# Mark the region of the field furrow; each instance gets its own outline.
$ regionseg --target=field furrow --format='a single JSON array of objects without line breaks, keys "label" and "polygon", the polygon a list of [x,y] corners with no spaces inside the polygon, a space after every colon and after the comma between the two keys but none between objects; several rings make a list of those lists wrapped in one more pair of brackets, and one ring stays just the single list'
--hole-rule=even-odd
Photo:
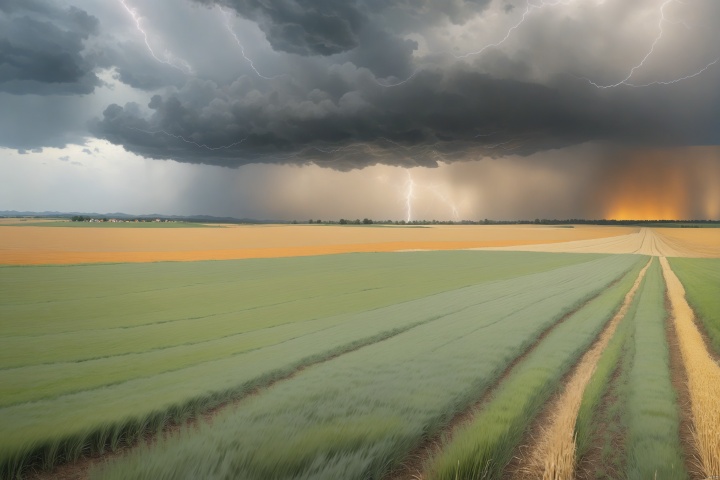
[{"label": "field furrow", "polygon": [[466,479],[499,478],[511,459],[529,424],[557,388],[563,376],[590,345],[621,305],[625,296],[635,282],[641,268],[639,264],[636,270],[621,282],[606,291],[552,331],[523,362],[519,364],[497,388],[479,412],[471,419],[452,433],[450,440],[436,457],[430,460],[426,468],[426,475],[432,479]]},{"label": "field furrow", "polygon": [[686,293],[686,301],[690,304],[697,315],[698,325],[702,334],[708,337],[709,342],[708,349],[717,361],[720,356],[720,294],[720,259],[697,259],[675,258],[668,260],[673,270],[682,284]]},{"label": "field furrow", "polygon": [[679,408],[676,394],[672,386],[665,324],[667,316],[664,306],[665,288],[659,265],[656,261],[647,274],[647,279],[640,294],[638,306],[634,319],[635,329],[635,353],[628,379],[627,420],[627,432],[626,439],[627,461],[626,478],[641,480],[650,478],[679,480],[687,477],[679,435]]},{"label": "field furrow", "polygon": [[388,339],[311,368],[257,397],[250,399],[236,409],[218,415],[211,424],[159,442],[158,446],[136,452],[127,458],[95,473],[100,478],[172,478],[182,472],[197,477],[264,479],[269,478],[379,478],[416,446],[474,401],[495,378],[540,335],[565,315],[633,269],[636,275],[643,259],[636,257],[611,257],[578,266],[497,283],[498,291],[490,292],[490,284],[468,294],[500,298],[429,322]]},{"label": "field furrow", "polygon": [[682,358],[687,372],[689,393],[693,418],[696,449],[699,453],[702,470],[706,477],[720,476],[720,416],[720,366],[713,360],[695,323],[695,316],[685,297],[685,291],[682,284],[673,271],[667,259],[660,258],[668,288],[668,294]]},{"label": "field furrow", "polygon": [[503,255],[468,252],[424,252],[399,255],[384,254],[290,259],[276,259],[172,264],[79,266],[69,267],[0,267],[0,368],[57,362],[84,360],[199,342],[291,322],[365,311],[485,282],[529,274],[591,260],[596,257],[510,253]]},{"label": "field furrow", "polygon": [[583,356],[573,370],[562,392],[545,410],[543,417],[548,422],[538,427],[538,436],[530,446],[524,460],[518,468],[517,478],[542,478],[546,480],[569,480],[574,478],[576,459],[576,424],[585,391],[605,350],[615,334],[617,328],[628,312],[637,292],[652,261],[652,259],[643,269],[626,295],[620,308],[607,325],[593,345]]},{"label": "field furrow", "polygon": [[629,373],[634,360],[635,348],[634,334],[635,330],[634,320],[638,304],[637,294],[635,299],[598,363],[597,368],[584,392],[576,423],[576,458],[575,475],[578,480],[613,480],[623,477],[626,467],[625,449],[626,437],[627,413],[625,409],[627,402]]},{"label": "field furrow", "polygon": [[[63,449],[88,451],[85,439],[93,437],[110,438],[127,428],[136,429],[150,417],[160,422],[206,408],[287,374],[300,367],[387,337],[409,328],[468,310],[482,311],[484,302],[493,301],[503,305],[503,312],[512,312],[538,301],[538,293],[532,293],[532,286],[548,282],[557,284],[555,291],[557,295],[578,295],[584,287],[568,288],[567,282],[609,263],[615,270],[629,267],[634,259],[624,258],[614,262],[609,259],[594,260],[574,266],[558,268],[545,273],[523,276],[516,279],[488,282],[348,316],[345,320],[331,327],[266,346],[251,349],[245,353],[199,363],[185,368],[172,369],[172,362],[165,373],[145,376],[143,370],[157,368],[147,365],[134,373],[135,378],[117,384],[41,400],[49,395],[57,395],[65,388],[73,388],[73,383],[45,391],[36,388],[32,390],[39,400],[0,408],[0,420],[7,434],[0,438],[0,458],[18,465],[41,452],[59,457]],[[484,263],[478,262],[474,268],[482,269]],[[498,267],[499,277],[507,275]],[[493,273],[491,268],[480,276]],[[22,395],[22,387],[14,391]],[[546,269],[552,264],[544,263]]]}]

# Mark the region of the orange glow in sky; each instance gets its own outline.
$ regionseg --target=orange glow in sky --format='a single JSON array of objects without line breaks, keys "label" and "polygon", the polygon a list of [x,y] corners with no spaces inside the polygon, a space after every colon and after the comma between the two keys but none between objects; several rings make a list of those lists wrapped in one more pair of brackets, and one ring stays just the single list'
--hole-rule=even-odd
[{"label": "orange glow in sky", "polygon": [[624,162],[615,169],[602,188],[602,193],[605,198],[605,218],[620,220],[677,220],[686,219],[691,216],[690,199],[697,178],[685,162],[673,158],[671,162],[664,156],[649,152],[644,155],[634,157],[629,161]]}]

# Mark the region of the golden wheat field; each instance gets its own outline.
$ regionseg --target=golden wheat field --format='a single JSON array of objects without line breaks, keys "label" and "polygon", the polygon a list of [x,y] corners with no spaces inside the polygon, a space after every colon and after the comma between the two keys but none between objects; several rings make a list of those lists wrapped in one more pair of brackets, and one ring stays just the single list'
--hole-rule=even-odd
[{"label": "golden wheat field", "polygon": [[538,226],[399,226],[367,227],[363,226],[239,225],[215,228],[169,229],[110,229],[27,226],[2,226],[0,230],[0,264],[19,265],[136,262],[216,260],[305,256],[358,252],[388,252],[408,250],[455,250],[472,248],[529,245],[576,241],[590,241],[638,232],[637,228],[582,226],[573,228]]}]

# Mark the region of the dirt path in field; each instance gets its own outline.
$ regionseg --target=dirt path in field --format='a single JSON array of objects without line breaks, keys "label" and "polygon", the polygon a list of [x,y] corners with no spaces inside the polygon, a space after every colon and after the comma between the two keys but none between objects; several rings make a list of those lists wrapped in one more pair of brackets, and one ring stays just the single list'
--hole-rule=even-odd
[{"label": "dirt path in field", "polygon": [[561,393],[550,400],[527,436],[526,446],[518,449],[522,454],[515,457],[519,460],[507,470],[509,477],[518,480],[532,479],[555,480],[571,480],[574,474],[575,460],[575,425],[585,389],[590,381],[603,352],[612,338],[619,324],[626,315],[652,261],[651,259],[640,272],[633,285],[626,295],[618,311],[608,323],[590,348],[566,377],[565,387]]},{"label": "dirt path in field", "polygon": [[[382,478],[386,480],[423,480],[425,467],[428,461],[438,454],[446,444],[450,443],[455,432],[463,426],[472,422],[476,414],[480,412],[491,399],[498,387],[512,374],[514,369],[525,360],[552,331],[590,302],[603,293],[599,293],[571,311],[545,330],[520,356],[516,357],[488,387],[477,401],[458,414],[442,429],[426,439],[400,462],[400,466],[392,470]],[[618,283],[622,279],[617,279],[609,288]]]},{"label": "dirt path in field", "polygon": [[[654,256],[677,257],[694,257],[698,258],[716,256],[720,256],[720,247],[715,249],[703,247],[704,243],[696,241],[695,243],[688,240],[694,237],[686,235],[679,235],[672,231],[681,229],[657,229],[644,227],[638,231],[619,236],[593,239],[581,240],[541,245],[519,245],[515,246],[483,248],[483,250],[494,250],[498,251],[511,250],[515,251],[585,253],[624,254],[640,254]],[[699,230],[720,230],[720,229],[684,229],[694,231],[696,236],[701,239]],[[713,235],[703,235],[703,241],[711,241],[716,237]]]},{"label": "dirt path in field", "polygon": [[[674,389],[677,394],[677,403],[679,408],[680,424],[679,436],[685,462],[685,466],[691,480],[702,480],[706,478],[702,472],[702,466],[698,460],[700,457],[695,444],[693,433],[692,415],[690,393],[688,387],[688,376],[682,358],[679,341],[673,317],[669,313],[666,322],[666,334],[669,350],[671,381]],[[672,305],[666,288],[665,306],[666,312],[672,312]]]},{"label": "dirt path in field", "polygon": [[[625,431],[616,427],[621,423],[621,418],[612,415],[612,410],[619,402],[618,390],[623,368],[623,361],[622,356],[608,383],[608,388],[600,401],[594,414],[599,419],[604,419],[592,433],[589,440],[589,447],[586,454],[580,459],[575,468],[576,480],[602,480],[622,478],[624,469],[620,468],[616,469],[617,465],[608,465],[603,457],[607,453],[603,451],[606,444],[612,445],[612,452],[625,452]],[[606,472],[605,476],[599,477],[597,473],[601,471]]]},{"label": "dirt path in field", "polygon": [[707,478],[720,477],[720,404],[720,367],[711,356],[700,331],[696,326],[694,312],[686,300],[684,288],[665,257],[660,259],[667,287],[667,295],[670,303],[677,343],[687,376],[695,444],[698,453],[703,475]]},{"label": "dirt path in field", "polygon": [[236,225],[223,228],[187,228],[157,229],[18,226],[0,226],[0,265],[26,265],[212,260],[306,256],[360,252],[390,252],[414,250],[450,250],[552,243],[603,238],[621,235],[639,230],[631,227],[579,226],[572,228],[526,225],[484,226],[465,225],[445,226],[404,226],[264,225]]}]

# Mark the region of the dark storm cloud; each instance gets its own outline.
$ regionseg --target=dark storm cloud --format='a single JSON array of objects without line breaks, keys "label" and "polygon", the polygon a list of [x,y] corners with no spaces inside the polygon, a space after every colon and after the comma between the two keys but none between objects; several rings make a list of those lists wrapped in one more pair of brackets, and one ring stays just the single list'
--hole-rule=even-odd
[{"label": "dark storm cloud", "polygon": [[83,42],[98,32],[98,20],[86,12],[75,7],[61,8],[48,1],[38,0],[4,0],[0,5],[0,91],[16,94],[89,94],[100,82],[94,72],[94,66],[85,60],[82,54],[84,47]]},{"label": "dark storm cloud", "polygon": [[[708,105],[705,97],[664,98],[662,88],[607,94],[573,81],[547,86],[521,81],[495,78],[466,69],[422,71],[400,89],[379,87],[370,71],[347,64],[334,69],[311,90],[304,92],[298,82],[287,78],[263,86],[246,79],[224,88],[209,82],[193,82],[172,96],[155,96],[149,104],[149,116],[138,105],[110,106],[93,126],[95,133],[136,153],[153,158],[170,158],[185,162],[233,166],[257,162],[280,163],[314,163],[340,169],[357,168],[377,163],[433,166],[438,162],[482,156],[525,155],[593,140],[676,145],[712,141],[718,116],[713,104]],[[683,113],[683,105],[692,113]]]},{"label": "dark storm cloud", "polygon": [[[95,74],[123,83],[123,93],[114,96],[109,86],[94,93],[105,96],[90,125],[90,133],[145,157],[234,167],[250,163],[310,163],[345,170],[376,164],[433,166],[442,161],[530,154],[591,141],[635,145],[688,145],[717,143],[720,129],[720,64],[678,85],[598,89],[582,78],[585,74],[600,83],[618,82],[645,54],[657,35],[658,1],[612,1],[591,5],[569,2],[535,3],[522,27],[513,29],[530,4],[496,0],[323,0],[314,2],[245,0],[127,1],[135,19],[117,2],[68,0],[79,7],[60,9],[44,0],[2,2],[0,40],[13,43],[1,53],[24,51],[0,66],[0,88],[18,93],[83,93],[99,82]],[[720,4],[704,0],[690,5],[678,0],[668,4],[664,38],[633,79],[639,83],[681,78],[720,55],[720,32],[712,21],[720,16]],[[17,148],[58,145],[80,136],[76,121],[64,121],[60,113],[51,119],[57,129],[52,135],[25,127],[0,133],[0,144]],[[166,58],[187,61],[188,69],[170,65]],[[24,35],[19,26],[29,32],[46,27],[47,35]],[[74,126],[73,136],[61,130],[65,124]],[[15,124],[0,115],[0,126]],[[500,47],[495,44],[506,35],[511,39]]]},{"label": "dark storm cloud", "polygon": [[203,0],[199,2],[211,5],[218,4],[231,8],[244,17],[256,21],[267,37],[274,49],[301,55],[329,55],[350,50],[359,44],[358,33],[367,19],[358,9],[354,2],[331,0],[318,0],[311,2],[300,2],[296,0],[289,0],[271,3],[258,0],[224,0],[217,2],[210,0]]},{"label": "dark storm cloud", "polygon": [[[219,5],[233,10],[242,16],[257,22],[274,49],[300,55],[330,55],[350,51],[365,44],[363,37],[369,33],[368,24],[383,25],[394,30],[408,22],[417,26],[417,22],[427,23],[437,16],[445,16],[455,23],[462,23],[469,18],[468,13],[477,11],[487,5],[488,0],[423,0],[411,2],[392,0],[318,0],[311,2],[296,0],[287,0],[280,2],[267,2],[259,0],[194,0],[199,3],[211,6]],[[391,18],[391,23],[387,25],[383,18]],[[393,17],[401,17],[405,20],[398,21]],[[385,32],[379,34],[387,36]]]}]

